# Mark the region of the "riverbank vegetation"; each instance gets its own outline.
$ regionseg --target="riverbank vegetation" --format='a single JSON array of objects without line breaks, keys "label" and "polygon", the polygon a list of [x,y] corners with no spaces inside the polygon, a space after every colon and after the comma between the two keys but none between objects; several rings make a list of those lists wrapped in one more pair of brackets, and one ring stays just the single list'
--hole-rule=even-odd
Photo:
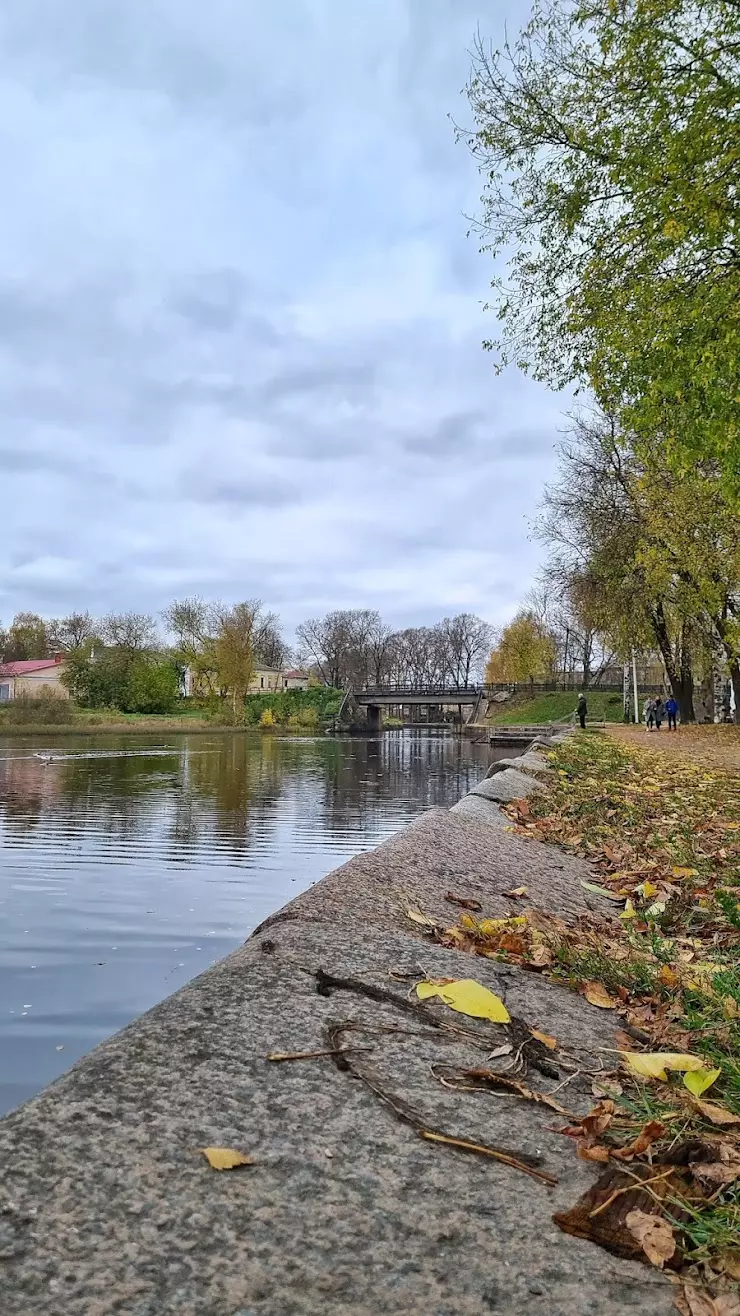
[{"label": "riverbank vegetation", "polygon": [[[740,20],[733,0],[575,0],[543,0],[523,30],[499,51],[478,40],[468,91],[474,126],[465,136],[482,172],[484,191],[478,226],[486,250],[507,262],[492,284],[491,307],[499,316],[499,337],[488,344],[499,365],[515,364],[557,387],[569,386],[587,399],[560,446],[560,470],[546,496],[536,531],[550,551],[542,585],[494,650],[488,670],[507,680],[536,679],[577,660],[583,684],[598,665],[626,659],[633,649],[658,652],[684,721],[692,721],[695,684],[730,678],[740,717],[740,425],[736,382],[740,315],[740,255],[737,244],[737,108],[740,79]],[[726,717],[728,700],[723,695],[713,715]]]},{"label": "riverbank vegetation", "polygon": [[651,1218],[666,1249],[644,1249],[648,1259],[661,1266],[665,1261],[715,1288],[740,1277],[740,969],[740,783],[737,773],[712,768],[681,752],[679,735],[663,750],[621,743],[611,735],[595,732],[574,736],[551,754],[544,792],[505,807],[512,829],[525,838],[553,844],[590,862],[594,871],[586,892],[608,904],[613,914],[582,916],[571,923],[527,908],[526,888],[516,894],[522,911],[509,918],[486,919],[486,910],[462,915],[457,926],[435,934],[442,943],[472,953],[516,963],[570,987],[619,1021],[618,1048],[594,1081],[595,1110],[561,1130],[573,1138],[583,1158],[601,1165],[610,1178],[609,1193],[597,1183],[587,1196],[593,1215],[578,1209],[557,1219],[563,1229],[581,1223],[581,1234],[616,1250],[626,1239],[622,1197],[637,1183],[656,1174],[663,1184],[637,1203]]},{"label": "riverbank vegetation", "polygon": [[[486,723],[492,725],[526,725],[533,726],[568,720],[575,711],[578,692],[574,690],[539,694],[528,698],[525,692],[518,693],[504,703],[490,703]],[[623,718],[623,701],[621,693],[612,691],[589,690],[587,697],[589,720],[599,722],[621,722]]]}]

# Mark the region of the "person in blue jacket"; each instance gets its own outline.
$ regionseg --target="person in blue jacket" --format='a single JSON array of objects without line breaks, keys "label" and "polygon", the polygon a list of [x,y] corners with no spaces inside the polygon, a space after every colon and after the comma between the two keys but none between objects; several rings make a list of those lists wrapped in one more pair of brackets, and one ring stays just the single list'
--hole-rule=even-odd
[{"label": "person in blue jacket", "polygon": [[672,694],[666,701],[665,708],[668,719],[668,730],[677,730],[676,723],[676,718],[679,710],[679,706]]}]

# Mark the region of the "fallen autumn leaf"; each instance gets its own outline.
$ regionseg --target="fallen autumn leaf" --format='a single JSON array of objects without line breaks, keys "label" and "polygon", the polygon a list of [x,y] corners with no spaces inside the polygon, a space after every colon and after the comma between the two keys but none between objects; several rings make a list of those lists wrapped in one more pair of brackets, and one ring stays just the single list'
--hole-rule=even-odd
[{"label": "fallen autumn leaf", "polygon": [[442,984],[426,981],[418,983],[416,990],[418,998],[422,1000],[437,996],[452,1009],[474,1018],[484,1018],[496,1023],[510,1023],[510,1016],[502,1000],[482,984],[470,979],[461,979]]},{"label": "fallen autumn leaf", "polygon": [[233,1169],[241,1166],[252,1165],[256,1163],[253,1159],[234,1149],[215,1147],[205,1147],[198,1150],[207,1158],[212,1169],[220,1171]]},{"label": "fallen autumn leaf", "polygon": [[660,1268],[673,1257],[676,1250],[676,1240],[672,1228],[666,1219],[640,1210],[632,1210],[625,1216],[625,1224],[632,1235],[640,1244],[645,1254],[652,1264]]},{"label": "fallen autumn leaf", "polygon": [[667,1070],[682,1072],[705,1069],[704,1062],[699,1058],[686,1053],[674,1053],[664,1052],[642,1053],[620,1052],[622,1058],[630,1069],[639,1076],[663,1081],[667,1081]]},{"label": "fallen autumn leaf", "polygon": [[586,981],[583,985],[583,994],[586,1000],[594,1006],[604,1009],[615,1009],[619,1003],[609,994],[604,985],[597,981]]}]

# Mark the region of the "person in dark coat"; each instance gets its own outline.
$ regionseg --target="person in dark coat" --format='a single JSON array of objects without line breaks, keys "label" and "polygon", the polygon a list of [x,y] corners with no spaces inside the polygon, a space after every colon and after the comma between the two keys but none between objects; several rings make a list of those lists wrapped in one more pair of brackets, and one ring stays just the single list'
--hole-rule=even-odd
[{"label": "person in dark coat", "polygon": [[667,715],[669,731],[676,730],[676,718],[679,710],[679,706],[672,694],[665,703],[665,710]]},{"label": "person in dark coat", "polygon": [[579,718],[581,728],[585,730],[586,722],[586,718],[588,710],[585,694],[581,693],[579,696],[576,711]]},{"label": "person in dark coat", "polygon": [[654,712],[654,718],[657,731],[659,731],[665,715],[666,708],[662,696],[658,696],[655,701]]}]

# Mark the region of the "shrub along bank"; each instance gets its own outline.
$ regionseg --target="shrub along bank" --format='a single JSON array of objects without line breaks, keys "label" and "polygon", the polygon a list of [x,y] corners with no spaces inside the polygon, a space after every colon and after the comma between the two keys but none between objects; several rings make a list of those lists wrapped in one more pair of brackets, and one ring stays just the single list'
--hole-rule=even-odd
[{"label": "shrub along bank", "polygon": [[317,685],[304,691],[292,690],[248,696],[245,705],[245,725],[267,729],[274,727],[310,731],[326,724],[338,714],[344,695],[342,690]]}]

